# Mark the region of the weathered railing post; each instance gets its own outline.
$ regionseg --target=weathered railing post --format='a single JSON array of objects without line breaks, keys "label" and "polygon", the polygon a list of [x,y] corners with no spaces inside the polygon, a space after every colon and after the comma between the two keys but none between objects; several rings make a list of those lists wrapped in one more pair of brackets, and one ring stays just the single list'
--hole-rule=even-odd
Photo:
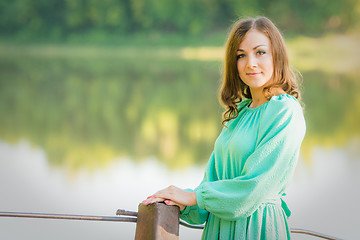
[{"label": "weathered railing post", "polygon": [[138,209],[137,223],[136,226],[135,240],[178,240],[179,236],[179,216],[180,212],[178,206],[169,206],[162,203],[155,203],[149,205],[139,204]]}]

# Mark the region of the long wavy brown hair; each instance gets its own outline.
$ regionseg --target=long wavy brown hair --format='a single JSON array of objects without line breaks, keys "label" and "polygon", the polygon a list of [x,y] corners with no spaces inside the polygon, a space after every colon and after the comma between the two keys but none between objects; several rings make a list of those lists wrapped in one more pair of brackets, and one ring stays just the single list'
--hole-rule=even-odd
[{"label": "long wavy brown hair", "polygon": [[286,48],[283,37],[278,29],[268,18],[261,16],[261,17],[241,19],[234,23],[231,30],[225,46],[225,60],[223,80],[219,96],[220,102],[225,106],[226,110],[223,114],[223,119],[222,124],[225,125],[225,123],[237,117],[239,113],[237,106],[244,98],[248,99],[252,98],[249,87],[242,81],[239,75],[237,67],[237,49],[244,38],[249,31],[255,29],[266,35],[270,39],[274,68],[273,77],[274,81],[269,85],[264,88],[264,94],[267,99],[270,99],[273,95],[271,89],[276,88],[281,89],[286,93],[293,96],[300,101],[300,93],[297,81],[302,79],[299,72],[292,70],[290,65]]}]

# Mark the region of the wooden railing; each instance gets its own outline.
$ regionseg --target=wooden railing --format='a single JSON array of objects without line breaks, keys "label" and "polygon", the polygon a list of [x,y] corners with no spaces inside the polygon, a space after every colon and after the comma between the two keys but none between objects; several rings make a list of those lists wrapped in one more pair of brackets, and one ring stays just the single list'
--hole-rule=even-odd
[{"label": "wooden railing", "polygon": [[[78,215],[56,214],[34,213],[4,212],[0,212],[0,217],[11,217],[34,218],[61,219],[66,220],[78,220],[124,222],[136,222],[135,240],[178,240],[179,236],[179,225],[182,225],[186,227],[197,229],[203,229],[205,225],[191,225],[179,219],[180,212],[178,206],[169,206],[162,203],[156,203],[148,205],[139,204],[138,208],[138,212],[127,211],[122,209],[117,210],[116,214],[121,216],[100,216]],[[290,233],[303,234],[329,240],[340,240],[342,239],[316,232],[302,229],[292,228]]]}]

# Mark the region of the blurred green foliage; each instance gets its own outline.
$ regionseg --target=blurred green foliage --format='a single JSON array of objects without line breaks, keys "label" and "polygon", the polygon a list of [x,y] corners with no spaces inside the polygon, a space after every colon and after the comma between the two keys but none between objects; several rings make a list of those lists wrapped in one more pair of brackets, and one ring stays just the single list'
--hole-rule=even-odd
[{"label": "blurred green foliage", "polygon": [[[0,5],[0,121],[0,139],[11,143],[24,139],[44,150],[51,163],[72,169],[85,168],[96,169],[114,159],[124,157],[136,161],[146,158],[153,157],[173,167],[187,166],[206,162],[211,152],[214,141],[221,129],[221,108],[216,100],[220,82],[223,48],[214,46],[223,45],[228,27],[240,16],[265,15],[274,21],[286,34],[292,62],[304,75],[304,99],[308,131],[302,149],[304,155],[310,155],[315,146],[333,146],[346,145],[353,140],[358,147],[360,136],[359,121],[360,117],[359,78],[359,44],[360,0],[333,1],[329,0],[252,0],[202,0],[198,1],[150,0],[1,0]],[[317,37],[328,32],[341,33]],[[87,45],[87,43],[101,43],[96,47]],[[299,37],[299,33],[316,37]],[[190,45],[195,48],[183,48]],[[351,34],[343,33],[354,30]]]},{"label": "blurred green foliage", "polygon": [[360,18],[360,0],[344,0],[340,1],[324,0],[275,0],[271,1],[265,0],[254,0],[250,1],[240,0],[202,0],[198,1],[186,0],[53,0],[1,0],[0,5],[0,30],[2,38],[14,38],[18,40],[43,39],[54,41],[72,41],[86,35],[85,39],[93,39],[106,42],[109,36],[117,36],[141,33],[141,37],[146,38],[148,33],[157,34],[171,34],[197,36],[219,32],[223,35],[224,31],[230,26],[231,22],[241,16],[249,16],[264,15],[270,18],[283,30],[287,33],[320,34],[331,31],[337,32],[357,28]]}]

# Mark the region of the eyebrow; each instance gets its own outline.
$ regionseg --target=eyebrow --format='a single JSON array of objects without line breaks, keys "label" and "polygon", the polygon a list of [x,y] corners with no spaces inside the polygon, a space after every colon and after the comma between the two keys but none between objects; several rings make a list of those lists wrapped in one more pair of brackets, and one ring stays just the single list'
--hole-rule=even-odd
[{"label": "eyebrow", "polygon": [[[261,44],[256,46],[252,49],[254,50],[262,46],[267,46],[263,44]],[[244,51],[243,49],[237,49],[237,51],[245,52]]]}]

